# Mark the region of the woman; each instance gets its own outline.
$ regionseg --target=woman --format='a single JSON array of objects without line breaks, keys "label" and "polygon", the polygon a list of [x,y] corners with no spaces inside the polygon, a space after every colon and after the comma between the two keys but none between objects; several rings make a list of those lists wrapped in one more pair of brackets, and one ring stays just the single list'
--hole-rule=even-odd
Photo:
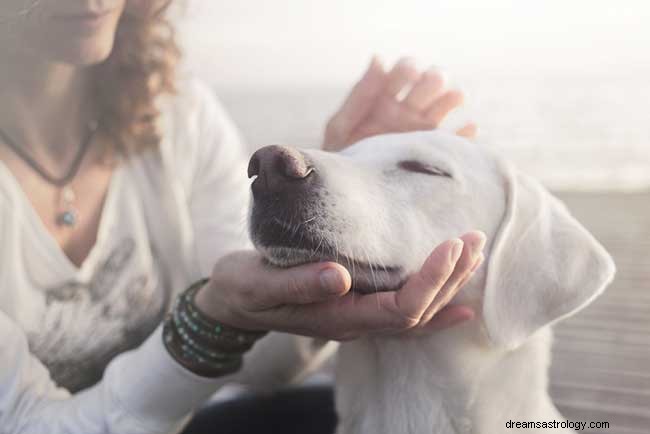
[{"label": "woman", "polygon": [[[332,262],[308,264],[284,270],[269,268],[249,246],[242,229],[247,203],[246,161],[238,134],[223,111],[200,83],[173,75],[178,53],[165,14],[169,2],[137,0],[4,0],[0,6],[0,212],[0,433],[163,433],[179,431],[202,404],[226,382],[238,381],[260,388],[280,384],[307,373],[326,346],[295,335],[338,340],[370,333],[429,333],[472,317],[472,311],[463,307],[444,308],[480,261],[484,237],[476,231],[437,246],[421,270],[399,291],[364,297],[349,293],[351,276],[343,266]],[[435,127],[462,99],[458,92],[440,93],[441,76],[434,72],[419,73],[406,61],[387,72],[375,61],[326,128],[325,148],[333,150],[377,133]],[[190,285],[188,297],[179,299],[163,328],[160,324],[173,299]],[[400,102],[395,96],[410,85],[413,90]],[[471,136],[475,128],[470,124],[458,133]]]}]

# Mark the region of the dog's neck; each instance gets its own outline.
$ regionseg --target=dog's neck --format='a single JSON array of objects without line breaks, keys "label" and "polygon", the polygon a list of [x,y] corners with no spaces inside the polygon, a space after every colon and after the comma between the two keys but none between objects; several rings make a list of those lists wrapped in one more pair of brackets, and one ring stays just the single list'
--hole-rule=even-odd
[{"label": "dog's neck", "polygon": [[504,431],[507,419],[536,420],[551,417],[560,417],[550,402],[546,392],[550,337],[550,331],[545,331],[518,350],[508,353],[484,346],[478,326],[471,323],[438,333],[430,338],[406,339],[366,339],[341,345],[337,372],[337,408],[340,419],[339,434],[420,434],[424,433],[455,434],[466,433],[478,434]]}]

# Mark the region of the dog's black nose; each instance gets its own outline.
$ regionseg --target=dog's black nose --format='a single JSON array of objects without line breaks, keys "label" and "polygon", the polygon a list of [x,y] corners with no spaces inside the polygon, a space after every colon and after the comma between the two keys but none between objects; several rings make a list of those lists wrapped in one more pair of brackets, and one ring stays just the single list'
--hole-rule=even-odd
[{"label": "dog's black nose", "polygon": [[301,152],[293,148],[275,145],[271,145],[262,148],[256,151],[252,156],[249,162],[248,171],[248,177],[258,176],[252,184],[252,189],[254,196],[276,193],[280,193],[297,188],[303,188],[314,169],[310,166]]}]

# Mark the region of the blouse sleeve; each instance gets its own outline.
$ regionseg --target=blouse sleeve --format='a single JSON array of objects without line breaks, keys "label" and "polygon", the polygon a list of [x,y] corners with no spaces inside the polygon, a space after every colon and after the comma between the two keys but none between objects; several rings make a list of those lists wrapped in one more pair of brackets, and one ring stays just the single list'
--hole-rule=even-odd
[{"label": "blouse sleeve", "polygon": [[101,382],[82,392],[72,395],[66,390],[56,386],[45,367],[30,353],[24,333],[8,316],[0,311],[0,433],[5,434],[160,434],[177,432],[192,412],[230,378],[208,379],[197,376],[177,364],[163,346],[160,328],[138,349],[123,353],[110,363]]}]

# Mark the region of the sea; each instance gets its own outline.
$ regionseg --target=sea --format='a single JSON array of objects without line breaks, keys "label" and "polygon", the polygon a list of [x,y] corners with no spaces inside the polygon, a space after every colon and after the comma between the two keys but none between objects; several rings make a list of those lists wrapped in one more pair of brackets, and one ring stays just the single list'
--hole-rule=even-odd
[{"label": "sea", "polygon": [[[547,187],[557,190],[600,191],[638,191],[650,188],[650,77],[628,77],[620,76],[589,78],[583,76],[521,77],[499,75],[490,77],[464,77],[463,88],[467,94],[465,107],[453,114],[441,128],[453,129],[467,120],[474,120],[480,127],[476,141],[483,146],[494,147],[524,171],[540,179]],[[215,91],[228,110],[252,149],[269,144],[315,147],[321,143],[323,126],[347,94],[347,86],[325,87],[235,88],[214,83]]]}]

